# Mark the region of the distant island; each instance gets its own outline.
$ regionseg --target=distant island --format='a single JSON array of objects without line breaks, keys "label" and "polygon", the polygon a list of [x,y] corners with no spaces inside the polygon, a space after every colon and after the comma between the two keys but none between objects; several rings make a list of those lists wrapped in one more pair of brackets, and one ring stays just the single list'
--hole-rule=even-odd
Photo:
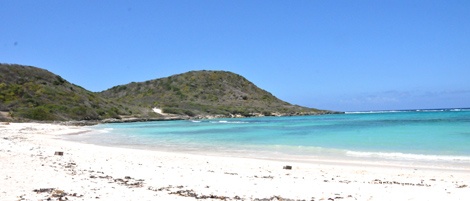
[{"label": "distant island", "polygon": [[101,92],[91,92],[64,79],[60,76],[40,68],[14,64],[0,64],[0,121],[79,121],[83,120],[101,122],[123,122],[157,120],[215,118],[248,117],[259,116],[287,116],[332,114],[337,112],[293,105],[277,98],[270,93],[258,87],[240,75],[225,71],[193,71],[168,77],[116,86]]}]

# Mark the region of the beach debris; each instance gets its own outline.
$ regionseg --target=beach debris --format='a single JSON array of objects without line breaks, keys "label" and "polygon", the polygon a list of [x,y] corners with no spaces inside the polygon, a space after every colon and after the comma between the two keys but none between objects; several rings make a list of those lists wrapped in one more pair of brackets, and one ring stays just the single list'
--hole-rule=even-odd
[{"label": "beach debris", "polygon": [[[114,183],[125,186],[129,188],[139,188],[144,186],[144,179],[136,179],[129,176],[125,176],[124,179],[120,178],[113,178],[112,176],[108,175],[104,175],[104,172],[98,171],[95,173],[100,174],[103,174],[101,175],[92,174],[88,177],[91,179],[104,179],[108,180],[108,183]],[[94,173],[96,171],[89,171],[87,172]]]},{"label": "beach debris", "polygon": [[210,194],[212,195],[203,195],[195,198],[198,199],[215,199],[226,200],[229,198],[225,196],[220,196],[214,195]]},{"label": "beach debris", "polygon": [[107,175],[105,176],[99,176],[99,178],[104,179],[112,179],[112,176]]},{"label": "beach debris", "polygon": [[50,193],[56,188],[42,188],[38,189],[34,189],[33,192],[40,193]]},{"label": "beach debris", "polygon": [[283,167],[283,169],[290,170],[292,169],[292,166],[288,165],[287,165]]},{"label": "beach debris", "polygon": [[259,177],[256,175],[253,177],[258,178],[271,179],[275,178],[273,177],[275,176],[268,175],[270,176],[263,176]]},{"label": "beach debris", "polygon": [[53,190],[51,194],[52,197],[63,197],[67,195],[68,194],[63,191],[64,190],[55,189],[57,190]]},{"label": "beach debris", "polygon": [[234,175],[239,175],[236,173],[230,173],[226,172],[223,174]]},{"label": "beach debris", "polygon": [[93,179],[103,179],[108,181],[108,183],[116,183],[116,184],[125,186],[129,188],[139,188],[144,186],[144,179],[137,179],[130,176],[124,176],[124,178],[115,178],[112,176],[106,174],[102,171],[86,170],[76,170],[76,163],[72,162],[71,162],[64,165],[65,168],[70,168],[67,170],[72,171],[72,175],[74,175],[78,172],[86,172],[90,173],[88,177],[88,178]]},{"label": "beach debris", "polygon": [[187,197],[192,197],[197,198],[198,196],[196,192],[195,194],[195,191],[191,189],[192,190],[179,190],[175,192],[171,192],[168,194],[176,194],[180,196]]},{"label": "beach debris", "polygon": [[56,151],[54,154],[54,155],[63,156],[63,152],[61,151]]},{"label": "beach debris", "polygon": [[170,185],[166,187],[156,188],[151,186],[147,188],[149,190],[157,192],[164,191],[169,191],[168,195],[169,194],[172,195],[176,195],[184,197],[191,197],[196,199],[200,199],[223,200],[243,200],[238,196],[236,196],[232,198],[224,196],[215,195],[211,194],[209,195],[205,195],[196,193],[193,189],[182,189],[185,187],[181,185],[179,186],[174,186]]},{"label": "beach debris", "polygon": [[191,189],[192,190],[179,190],[175,192],[171,192],[168,194],[173,194],[185,197],[192,197],[198,199],[215,199],[226,200],[230,198],[225,196],[212,195],[214,194],[206,195],[198,195],[195,191]]},{"label": "beach debris", "polygon": [[254,199],[256,201],[295,201],[295,199],[284,198],[280,196],[273,196],[269,198],[260,198],[262,199],[258,198]]},{"label": "beach debris", "polygon": [[72,163],[74,162],[70,163],[66,163],[68,164],[64,165],[64,168],[74,168],[76,165],[76,163]]},{"label": "beach debris", "polygon": [[156,191],[156,192],[165,190],[166,191],[171,191],[171,188],[174,188],[181,189],[185,186],[175,186],[175,187],[171,185],[170,185],[166,187],[157,188],[159,189],[152,187],[153,186],[148,187],[148,190],[155,191]]},{"label": "beach debris", "polygon": [[[130,188],[139,188],[144,186],[144,181],[143,179],[139,179],[137,180],[127,176],[126,175],[125,179],[118,178],[113,180],[117,184],[126,186]],[[108,176],[110,177],[106,176],[108,177],[101,177],[104,178],[111,178],[112,180],[112,177]]]},{"label": "beach debris", "polygon": [[67,193],[63,190],[58,189],[54,188],[42,188],[38,189],[34,189],[33,192],[35,192],[38,194],[45,193],[49,194],[49,198],[46,199],[49,200],[54,200],[51,198],[57,198],[57,200],[67,200],[69,199],[65,196],[72,197],[81,197],[84,195],[79,195],[76,193]]},{"label": "beach debris", "polygon": [[429,187],[432,186],[428,184],[424,184],[422,180],[420,183],[398,182],[396,181],[383,181],[379,179],[375,179],[368,183],[373,184],[384,184],[393,185],[410,186],[421,186]]},{"label": "beach debris", "polygon": [[465,188],[469,186],[465,184],[457,186],[457,188]]},{"label": "beach debris", "polygon": [[[192,189],[184,189],[183,190],[184,186],[174,186],[170,185],[166,187],[157,188],[150,186],[149,185],[148,190],[155,191],[155,192],[166,191],[171,191],[167,194],[173,195],[176,195],[184,197],[190,197],[194,198],[198,200],[204,199],[217,200],[244,200],[243,198],[237,195],[233,197],[222,196],[218,195],[208,194],[210,195],[198,194],[197,192]],[[295,199],[284,198],[280,196],[273,196],[269,198],[257,198],[253,199],[253,198],[250,200],[263,201],[294,201]],[[207,185],[206,188],[208,187]]]}]

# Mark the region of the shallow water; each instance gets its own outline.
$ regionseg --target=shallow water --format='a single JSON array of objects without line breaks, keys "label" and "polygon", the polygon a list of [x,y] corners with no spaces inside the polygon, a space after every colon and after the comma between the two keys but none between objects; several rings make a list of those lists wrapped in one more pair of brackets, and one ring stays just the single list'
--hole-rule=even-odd
[{"label": "shallow water", "polygon": [[320,159],[324,158],[337,159],[384,161],[415,162],[470,166],[470,109],[454,109],[452,110],[422,110],[369,112],[314,116],[245,118],[241,119],[220,119],[189,121],[168,121],[114,124],[104,124],[91,127],[93,131],[86,134],[66,137],[71,140],[101,145],[184,152],[228,155],[245,157],[266,158],[289,158],[299,160]]}]

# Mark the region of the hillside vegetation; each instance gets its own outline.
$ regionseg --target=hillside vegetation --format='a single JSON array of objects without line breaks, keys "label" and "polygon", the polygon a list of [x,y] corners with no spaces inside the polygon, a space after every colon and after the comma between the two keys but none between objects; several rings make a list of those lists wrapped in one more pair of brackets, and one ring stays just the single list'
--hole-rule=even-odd
[{"label": "hillside vegetation", "polygon": [[270,93],[261,89],[243,77],[234,73],[223,71],[193,71],[164,78],[116,86],[100,93],[103,96],[117,102],[123,102],[127,104],[136,104],[139,106],[148,108],[153,107],[162,108],[165,113],[179,114],[191,116],[210,115],[235,116],[260,116],[283,115],[295,115],[318,114],[328,113],[330,111],[325,111],[292,105],[277,98]]},{"label": "hillside vegetation", "polygon": [[[71,83],[61,77],[46,70],[30,66],[6,64],[0,64],[0,121],[12,121],[45,120],[49,121],[123,119],[146,120],[151,119],[229,117],[239,117],[277,115],[303,115],[332,113],[328,111],[320,110],[293,105],[280,100],[268,92],[257,87],[251,82],[239,75],[230,72],[220,71],[194,71],[164,78],[140,82],[134,82],[124,85],[116,86],[99,93],[92,92]],[[152,111],[152,108],[161,108],[165,114],[158,114]]]},{"label": "hillside vegetation", "polygon": [[[132,113],[128,109],[118,104],[103,98],[98,94],[89,91],[70,83],[61,77],[50,72],[36,67],[4,64],[0,64],[0,109],[4,114],[8,112],[10,117],[19,120],[97,120],[107,118],[118,118],[122,115]],[[3,116],[4,121],[7,117]]]}]

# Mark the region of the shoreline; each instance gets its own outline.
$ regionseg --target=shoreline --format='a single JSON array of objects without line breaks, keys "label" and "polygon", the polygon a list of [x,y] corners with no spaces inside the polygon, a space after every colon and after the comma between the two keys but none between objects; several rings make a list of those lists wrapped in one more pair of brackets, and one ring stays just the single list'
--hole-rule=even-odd
[{"label": "shoreline", "polygon": [[[230,153],[229,150],[217,151],[213,150],[209,151],[191,151],[187,150],[161,149],[150,147],[142,147],[130,145],[118,145],[104,144],[85,142],[79,140],[73,139],[58,138],[58,139],[77,143],[103,147],[115,148],[146,151],[153,152],[158,152],[164,154],[179,154],[195,156],[220,157],[268,161],[290,163],[311,164],[356,166],[379,167],[402,168],[415,168],[431,170],[446,170],[451,171],[468,172],[470,175],[470,164],[451,161],[430,161],[389,159],[365,158],[359,158],[344,156],[338,156],[334,157],[330,156],[320,156],[310,157],[306,155],[302,155],[279,153],[275,155],[260,155],[256,156],[256,151],[241,153]],[[89,133],[93,131],[87,131],[77,134],[68,134],[63,136],[71,136]]]},{"label": "shoreline", "polygon": [[10,117],[4,119],[4,122],[0,121],[0,123],[26,123],[49,124],[59,125],[76,126],[91,126],[101,124],[113,124],[128,123],[147,122],[170,121],[195,120],[223,119],[238,119],[249,118],[272,117],[292,117],[307,116],[330,115],[345,114],[345,112],[339,111],[334,111],[324,110],[324,112],[304,113],[280,113],[277,115],[252,115],[244,116],[230,115],[212,114],[193,116],[170,114],[163,113],[164,115],[154,112],[163,116],[159,117],[130,117],[112,118],[97,120],[56,120],[44,121],[28,119],[14,119]]},{"label": "shoreline", "polygon": [[[69,134],[86,132],[86,128],[82,127],[53,124],[23,123],[10,123],[10,125],[0,125],[0,157],[1,161],[0,184],[0,196],[9,200],[37,200],[50,198],[54,200],[64,199],[73,200],[192,200],[200,199],[217,200],[295,199],[316,200],[403,200],[407,199],[426,200],[463,200],[470,197],[470,170],[430,169],[416,166],[392,167],[385,164],[369,165],[338,162],[318,161],[311,163],[225,156],[200,155],[188,153],[168,152],[101,146],[70,141],[56,138]],[[62,156],[53,154],[63,152]],[[292,166],[290,170],[282,168]]]},{"label": "shoreline", "polygon": [[[93,131],[99,131],[91,129],[85,132],[81,132],[77,134],[63,135],[62,140],[107,147],[116,147],[128,149],[152,151],[167,153],[175,153],[195,155],[200,155],[212,157],[220,157],[241,158],[283,162],[291,162],[311,164],[318,163],[336,165],[349,165],[354,166],[358,165],[377,166],[385,166],[401,168],[416,167],[432,170],[441,170],[470,171],[470,156],[456,155],[435,155],[394,152],[366,152],[341,150],[349,153],[338,155],[337,149],[333,149],[335,153],[329,151],[318,153],[297,153],[289,151],[269,150],[265,148],[258,149],[252,146],[240,149],[228,148],[210,148],[204,145],[197,147],[179,145],[165,146],[158,146],[146,144],[111,144],[103,143],[102,140],[98,141],[91,141],[88,139],[76,139],[75,135],[87,134],[92,138],[94,134]],[[387,155],[386,157],[374,156],[366,157],[350,155],[349,152],[360,153],[366,153],[370,155],[379,154],[383,154]],[[388,155],[408,155],[404,158],[389,156]],[[180,149],[178,146],[184,146]]]}]

